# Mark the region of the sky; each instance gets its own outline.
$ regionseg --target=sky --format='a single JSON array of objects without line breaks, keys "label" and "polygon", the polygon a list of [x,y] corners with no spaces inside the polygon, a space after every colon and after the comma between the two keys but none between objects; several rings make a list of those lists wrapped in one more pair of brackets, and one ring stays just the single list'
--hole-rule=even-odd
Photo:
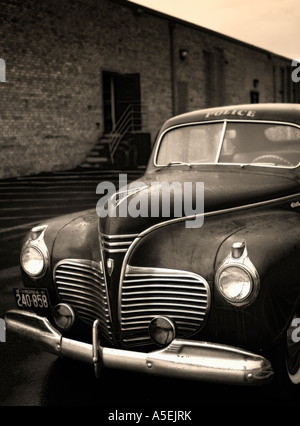
[{"label": "sky", "polygon": [[293,59],[300,58],[300,4],[299,0],[135,0],[133,2],[215,31],[267,50],[280,55]]}]

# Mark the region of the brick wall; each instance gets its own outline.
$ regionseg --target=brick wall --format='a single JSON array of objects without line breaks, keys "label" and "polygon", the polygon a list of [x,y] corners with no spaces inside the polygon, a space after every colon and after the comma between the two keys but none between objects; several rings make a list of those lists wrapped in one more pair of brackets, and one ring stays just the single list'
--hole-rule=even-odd
[{"label": "brick wall", "polygon": [[[211,32],[177,24],[174,29],[176,69],[176,80],[187,82],[189,94],[189,109],[191,110],[208,106],[243,103],[250,103],[250,92],[255,91],[259,93],[259,102],[293,102],[293,91],[291,80],[291,60],[254,47],[244,43],[240,43],[217,34]],[[282,85],[280,81],[282,67],[285,71],[284,80],[286,84],[284,90],[286,96],[282,96]],[[188,54],[185,60],[181,61],[177,53],[181,49],[188,49]],[[208,57],[211,62],[211,69],[208,68]],[[210,79],[210,90],[206,90]],[[292,86],[288,90],[288,82]],[[298,93],[297,102],[300,98]]]},{"label": "brick wall", "polygon": [[[1,132],[0,143],[0,178],[57,170],[70,169],[81,163],[103,131],[102,71],[106,70],[121,73],[140,73],[141,101],[148,106],[149,130],[153,138],[161,124],[174,113],[180,111],[180,102],[185,98],[185,109],[192,110],[210,105],[249,102],[254,79],[258,80],[259,101],[264,102],[282,101],[282,68],[287,82],[289,61],[212,33],[119,0],[2,0],[0,11],[1,32],[0,43],[0,57],[6,61],[6,82],[0,83],[1,110],[0,119]],[[188,50],[188,57],[183,61],[179,58],[179,50],[183,48]],[[207,57],[211,58],[211,69],[208,74]],[[208,83],[212,86],[208,94]]]},{"label": "brick wall", "polygon": [[2,107],[0,121],[2,136],[0,141],[1,151],[1,176],[9,176],[74,167],[84,158],[87,148],[92,145],[96,135],[96,123],[99,119],[99,83],[95,78],[97,70],[93,69],[93,64],[89,65],[85,50],[97,51],[91,44],[92,37],[86,36],[86,25],[81,20],[79,10],[85,6],[77,2],[76,9],[72,2],[46,1],[41,2],[30,0],[25,2],[17,1],[3,1],[1,5],[1,31],[5,36],[0,38],[0,55],[6,60],[6,83],[1,83],[0,92]]}]

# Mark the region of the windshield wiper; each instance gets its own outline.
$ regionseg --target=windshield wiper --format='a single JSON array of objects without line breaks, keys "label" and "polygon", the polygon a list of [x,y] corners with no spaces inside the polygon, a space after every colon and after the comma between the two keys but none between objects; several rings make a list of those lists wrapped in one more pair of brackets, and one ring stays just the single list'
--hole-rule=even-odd
[{"label": "windshield wiper", "polygon": [[161,166],[157,171],[158,171],[162,169],[174,166],[188,166],[190,169],[192,166],[192,164],[184,162],[178,161],[172,161],[174,162],[170,162],[166,165]]},{"label": "windshield wiper", "polygon": [[240,167],[243,168],[246,166],[276,166],[276,164],[275,163],[265,162],[253,162],[249,163],[242,163],[241,162]]}]

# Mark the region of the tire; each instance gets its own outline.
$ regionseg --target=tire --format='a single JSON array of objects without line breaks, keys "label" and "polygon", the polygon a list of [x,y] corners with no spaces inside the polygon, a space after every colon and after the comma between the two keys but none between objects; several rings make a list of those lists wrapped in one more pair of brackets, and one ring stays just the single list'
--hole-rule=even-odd
[{"label": "tire", "polygon": [[298,335],[298,330],[300,333],[300,318],[295,315],[287,331],[287,337],[286,360],[286,366],[289,379],[294,385],[300,385],[300,335]]},{"label": "tire", "polygon": [[272,382],[266,389],[270,396],[275,398],[286,399],[291,397],[300,390],[300,319],[296,314],[291,321],[286,332],[281,339],[274,351],[270,354],[269,359],[273,367],[274,373],[274,377]]}]

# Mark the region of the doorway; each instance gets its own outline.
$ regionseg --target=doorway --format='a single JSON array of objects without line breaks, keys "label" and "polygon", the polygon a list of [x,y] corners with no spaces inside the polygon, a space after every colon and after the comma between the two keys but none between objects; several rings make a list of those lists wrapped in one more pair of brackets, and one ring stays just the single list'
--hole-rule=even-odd
[{"label": "doorway", "polygon": [[104,122],[104,133],[110,133],[115,129],[118,122],[130,104],[139,106],[141,102],[140,89],[140,74],[121,74],[107,71],[103,71],[102,79],[103,85]]}]

